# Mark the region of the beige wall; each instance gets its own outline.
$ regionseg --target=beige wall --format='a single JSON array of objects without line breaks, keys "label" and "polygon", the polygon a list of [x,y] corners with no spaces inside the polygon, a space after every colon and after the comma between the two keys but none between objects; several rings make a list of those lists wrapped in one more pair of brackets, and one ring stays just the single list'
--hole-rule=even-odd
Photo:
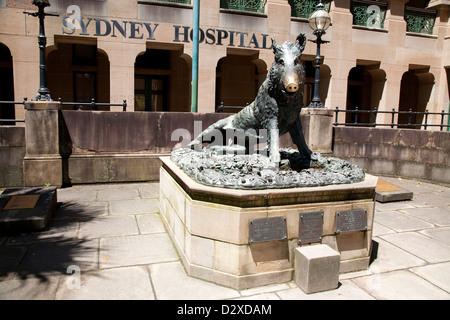
[{"label": "beige wall", "polygon": [[[334,0],[331,6],[332,25],[323,38],[331,42],[322,46],[322,56],[331,73],[327,93],[321,93],[327,108],[345,107],[347,99],[347,81],[350,70],[357,65],[375,63],[386,73],[386,79],[378,105],[380,110],[390,110],[398,107],[400,96],[400,83],[404,73],[419,66],[427,68],[434,78],[434,84],[426,108],[437,113],[448,108],[449,100],[447,75],[444,68],[450,66],[450,50],[449,5],[439,0],[434,8],[438,13],[433,35],[422,35],[406,33],[406,23],[403,18],[404,0],[389,0],[384,30],[353,26],[349,0]],[[45,21],[49,47],[62,39],[66,41],[83,41],[94,38],[98,48],[109,58],[110,92],[109,103],[120,103],[127,98],[129,112],[134,109],[134,64],[136,56],[152,46],[178,50],[190,69],[192,56],[192,41],[184,42],[183,26],[192,27],[192,6],[176,6],[156,5],[150,1],[128,0],[120,1],[102,0],[88,1],[49,0],[53,5],[45,11],[59,13],[61,17],[47,17]],[[257,53],[257,57],[269,68],[273,60],[270,38],[274,37],[279,42],[295,39],[299,32],[305,32],[309,40],[314,38],[306,20],[291,18],[288,0],[267,0],[266,14],[234,14],[220,9],[220,0],[208,0],[201,3],[200,25],[205,34],[209,28],[210,36],[200,46],[199,71],[199,112],[213,112],[216,106],[216,68],[219,60],[237,51],[246,56],[250,50]],[[8,46],[13,57],[15,100],[20,100],[24,97],[34,97],[38,88],[38,19],[23,14],[23,10],[36,10],[28,1],[8,0],[6,8],[0,8],[0,42]],[[72,4],[79,5],[85,23],[92,18],[83,35],[83,29],[75,29],[71,35],[71,29],[62,25],[63,15],[71,16],[77,13],[66,13],[67,6]],[[96,36],[96,19],[104,19],[112,25],[114,20],[120,25],[127,25],[125,38],[116,27],[107,36]],[[304,54],[310,61],[315,56],[316,46],[308,41]],[[267,48],[257,48],[250,42],[253,33],[260,47],[265,39]],[[228,37],[223,39],[221,45],[217,43],[220,35],[218,30],[226,30]],[[174,82],[171,87],[171,91],[179,91],[183,84]],[[16,110],[16,118],[23,118],[23,111],[20,105]],[[179,42],[175,41],[175,26],[180,26]],[[105,34],[105,22],[100,20],[101,32]],[[244,46],[240,46],[241,33],[247,33],[243,42]],[[148,28],[154,30],[153,39],[149,35]],[[179,101],[179,95],[174,94],[172,101]],[[230,38],[230,33],[234,32],[234,44]],[[172,70],[178,80],[177,73],[184,71]],[[190,81],[183,86],[190,86]],[[133,29],[135,38],[131,37]]]}]

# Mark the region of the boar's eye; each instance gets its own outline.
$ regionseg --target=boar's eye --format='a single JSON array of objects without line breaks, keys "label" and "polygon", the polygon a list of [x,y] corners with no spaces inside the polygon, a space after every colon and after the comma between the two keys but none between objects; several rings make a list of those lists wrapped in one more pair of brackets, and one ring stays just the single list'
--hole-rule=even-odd
[{"label": "boar's eye", "polygon": [[301,62],[299,58],[297,57],[294,61],[294,65],[299,65]]},{"label": "boar's eye", "polygon": [[279,59],[278,61],[278,65],[279,64],[283,66],[285,65],[284,60],[283,59]]}]

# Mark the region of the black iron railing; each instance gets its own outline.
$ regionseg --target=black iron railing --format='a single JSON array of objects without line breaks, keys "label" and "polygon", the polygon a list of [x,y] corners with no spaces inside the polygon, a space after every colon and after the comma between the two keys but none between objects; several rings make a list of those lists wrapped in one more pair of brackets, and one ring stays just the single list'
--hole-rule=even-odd
[{"label": "black iron railing", "polygon": [[[99,107],[104,106],[108,107],[115,106],[121,106],[123,111],[126,111],[127,107],[127,101],[123,99],[123,103],[119,104],[104,103],[100,103],[96,102],[94,98],[92,98],[91,102],[63,102],[61,98],[57,99],[61,104],[62,105],[72,105],[74,110],[97,110],[98,108]],[[87,109],[83,108],[87,106]]]},{"label": "black iron railing", "polygon": [[[225,106],[222,101],[221,103],[216,109],[216,113],[224,113],[224,110],[240,110],[246,107],[244,106]],[[248,103],[247,104],[248,106]]]},{"label": "black iron railing", "polygon": [[[25,97],[24,96],[23,101],[18,102],[14,101],[0,101],[0,109],[4,104],[11,105],[15,105],[20,104],[24,105],[25,102],[27,102],[27,97]],[[0,119],[0,124],[13,123],[17,123],[21,122],[22,123],[26,121],[22,119]]]},{"label": "black iron railing", "polygon": [[[410,110],[408,111],[398,111],[394,109],[390,111],[381,111],[377,109],[369,110],[361,110],[357,107],[352,110],[341,110],[337,106],[334,111],[335,113],[335,119],[334,126],[368,126],[372,127],[383,126],[402,128],[422,129],[426,130],[430,127],[439,127],[441,132],[445,128],[450,129],[450,124],[444,124],[445,117],[449,117],[450,113],[443,110],[440,112],[430,112],[427,110],[424,112],[418,112]],[[391,119],[390,123],[377,123],[377,116],[380,114],[387,114],[391,115],[390,119]],[[350,122],[339,123],[338,119],[339,113],[351,114],[352,121]],[[360,115],[369,115],[369,118],[374,120],[368,122],[360,122]],[[439,124],[433,123],[428,123],[431,117],[438,118],[440,123]],[[419,116],[422,120],[418,123],[412,120]],[[402,119],[402,121],[396,121],[396,117]]]},{"label": "black iron railing", "polygon": [[[61,98],[57,100],[63,105],[73,106],[73,110],[97,110],[101,106],[111,107],[112,106],[121,106],[123,111],[125,112],[127,108],[127,101],[123,99],[123,103],[119,104],[103,103],[99,103],[92,99],[91,102],[81,103],[83,102],[63,102]],[[9,105],[15,105],[20,104],[24,105],[28,100],[26,97],[22,99],[24,100],[19,102],[15,101],[0,101],[0,109],[4,104]],[[0,119],[0,124],[11,123],[26,122],[22,119]],[[83,107],[87,107],[86,109]]]}]

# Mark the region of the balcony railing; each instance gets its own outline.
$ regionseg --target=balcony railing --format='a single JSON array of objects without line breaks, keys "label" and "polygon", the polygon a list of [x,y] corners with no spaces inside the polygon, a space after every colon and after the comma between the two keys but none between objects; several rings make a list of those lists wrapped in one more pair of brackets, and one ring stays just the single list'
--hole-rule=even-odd
[{"label": "balcony railing", "polygon": [[433,30],[435,22],[436,15],[436,11],[417,8],[411,7],[406,6],[405,9],[404,18],[407,24],[407,31],[410,32],[426,34],[433,34]]},{"label": "balcony railing", "polygon": [[387,5],[386,3],[373,1],[363,0],[353,0],[351,4],[351,12],[353,15],[353,25],[363,26],[371,28],[383,29],[386,15]]},{"label": "balcony railing", "polygon": [[265,8],[266,0],[221,0],[220,4],[222,9],[230,9],[249,12],[259,13],[263,13],[265,12]]},{"label": "balcony railing", "polygon": [[[289,3],[291,7],[291,16],[293,17],[309,19],[311,15],[316,9],[316,7],[319,2],[318,0],[289,0]],[[323,0],[322,3],[324,4],[325,10],[329,12],[331,0]]]}]

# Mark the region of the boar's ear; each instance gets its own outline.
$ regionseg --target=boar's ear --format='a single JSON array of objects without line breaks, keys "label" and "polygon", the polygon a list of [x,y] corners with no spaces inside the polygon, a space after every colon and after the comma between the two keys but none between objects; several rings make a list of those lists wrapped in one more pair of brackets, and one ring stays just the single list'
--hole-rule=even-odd
[{"label": "boar's ear", "polygon": [[279,49],[279,47],[276,43],[275,39],[273,38],[271,38],[272,42],[272,48],[274,53],[276,54],[278,49]]},{"label": "boar's ear", "polygon": [[300,52],[303,52],[304,49],[306,44],[306,37],[304,33],[300,33],[296,40],[296,41],[295,45],[299,48]]}]

